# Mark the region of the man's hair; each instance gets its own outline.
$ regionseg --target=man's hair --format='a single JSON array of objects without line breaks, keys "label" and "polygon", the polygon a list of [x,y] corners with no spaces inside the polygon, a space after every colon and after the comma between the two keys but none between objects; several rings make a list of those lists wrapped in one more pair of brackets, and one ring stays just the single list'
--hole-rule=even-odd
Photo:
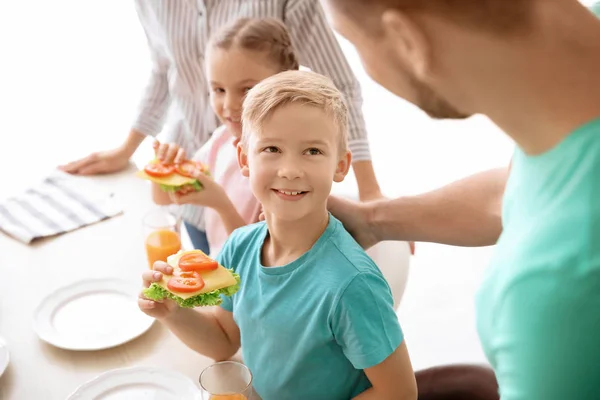
[{"label": "man's hair", "polygon": [[410,13],[434,13],[462,25],[500,33],[510,33],[527,27],[535,0],[330,0],[336,8],[356,21],[363,21],[369,10],[376,10],[380,12],[386,9],[395,9]]},{"label": "man's hair", "polygon": [[272,76],[260,82],[249,91],[243,103],[242,122],[243,131],[242,138],[242,145],[247,146],[249,135],[253,132],[260,132],[265,121],[278,109],[293,104],[318,108],[331,117],[338,131],[339,137],[339,151],[347,151],[348,109],[343,96],[330,79],[322,75],[308,71],[286,71]]},{"label": "man's hair", "polygon": [[280,21],[274,18],[240,18],[231,23],[218,31],[211,37],[209,46],[226,50],[235,47],[246,50],[265,52],[268,56],[269,60],[279,67],[281,71],[299,69],[299,63],[296,55],[293,50],[291,38],[284,24]]}]

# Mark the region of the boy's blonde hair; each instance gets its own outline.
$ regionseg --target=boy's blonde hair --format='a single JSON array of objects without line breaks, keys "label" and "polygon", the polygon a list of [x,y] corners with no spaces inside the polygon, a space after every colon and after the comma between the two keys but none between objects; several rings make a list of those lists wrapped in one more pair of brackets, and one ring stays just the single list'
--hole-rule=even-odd
[{"label": "boy's blonde hair", "polygon": [[228,50],[233,47],[237,47],[246,50],[265,52],[269,60],[279,67],[280,71],[293,70],[299,69],[299,63],[296,54],[294,53],[290,36],[285,26],[280,20],[273,18],[240,18],[221,29],[217,31],[215,35],[210,38],[209,46],[221,49]]},{"label": "boy's blonde hair", "polygon": [[348,109],[343,96],[330,79],[322,75],[308,71],[285,71],[265,79],[253,87],[247,94],[243,104],[242,121],[243,132],[241,141],[244,147],[248,144],[249,135],[253,132],[260,132],[263,124],[277,109],[293,104],[312,106],[322,110],[333,119],[339,134],[339,152],[347,152],[348,144]]}]

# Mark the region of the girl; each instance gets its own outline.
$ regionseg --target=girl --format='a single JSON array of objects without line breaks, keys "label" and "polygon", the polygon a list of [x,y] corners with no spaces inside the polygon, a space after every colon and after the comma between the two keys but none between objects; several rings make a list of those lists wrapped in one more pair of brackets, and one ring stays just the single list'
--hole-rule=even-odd
[{"label": "girl", "polygon": [[[204,187],[200,192],[185,190],[175,193],[165,193],[157,185],[153,185],[153,199],[158,204],[165,205],[174,203],[183,206],[183,218],[194,247],[215,256],[233,229],[258,221],[260,206],[250,190],[247,178],[241,175],[237,160],[236,147],[242,135],[241,116],[242,105],[246,92],[261,80],[286,70],[298,70],[299,64],[292,49],[291,40],[283,23],[275,19],[258,19],[242,18],[224,28],[211,38],[205,58],[210,94],[211,106],[223,125],[215,131],[208,142],[194,155],[193,159],[204,162],[210,170],[212,179],[199,172],[196,177]],[[158,158],[167,163],[182,161],[185,157],[184,149],[175,144],[160,144],[156,141],[154,145]],[[201,226],[203,210],[205,225]]]}]

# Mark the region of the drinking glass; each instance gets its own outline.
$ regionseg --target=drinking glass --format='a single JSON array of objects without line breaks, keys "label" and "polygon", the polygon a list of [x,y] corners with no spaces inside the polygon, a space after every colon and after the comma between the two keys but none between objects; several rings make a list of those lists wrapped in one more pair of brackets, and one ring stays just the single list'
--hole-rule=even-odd
[{"label": "drinking glass", "polygon": [[170,213],[167,207],[159,207],[151,209],[144,217],[143,221],[145,244],[146,252],[149,265],[151,269],[155,261],[162,261],[166,262],[167,257],[178,252],[181,248],[181,241],[179,223],[180,221]]},{"label": "drinking glass", "polygon": [[251,400],[252,390],[252,375],[248,367],[241,363],[234,361],[225,361],[215,363],[203,370],[199,377],[199,381],[203,391],[203,400]]}]

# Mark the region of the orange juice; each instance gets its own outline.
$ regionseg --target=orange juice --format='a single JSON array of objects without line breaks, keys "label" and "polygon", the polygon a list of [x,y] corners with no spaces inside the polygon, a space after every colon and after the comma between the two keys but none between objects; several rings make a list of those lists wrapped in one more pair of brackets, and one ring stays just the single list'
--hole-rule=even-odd
[{"label": "orange juice", "polygon": [[247,398],[242,394],[225,394],[223,395],[213,395],[208,399],[211,400],[247,400]]},{"label": "orange juice", "polygon": [[155,261],[162,261],[166,262],[167,257],[178,252],[181,248],[181,242],[179,236],[176,232],[169,230],[158,230],[149,234],[145,243],[148,261],[151,269]]}]

